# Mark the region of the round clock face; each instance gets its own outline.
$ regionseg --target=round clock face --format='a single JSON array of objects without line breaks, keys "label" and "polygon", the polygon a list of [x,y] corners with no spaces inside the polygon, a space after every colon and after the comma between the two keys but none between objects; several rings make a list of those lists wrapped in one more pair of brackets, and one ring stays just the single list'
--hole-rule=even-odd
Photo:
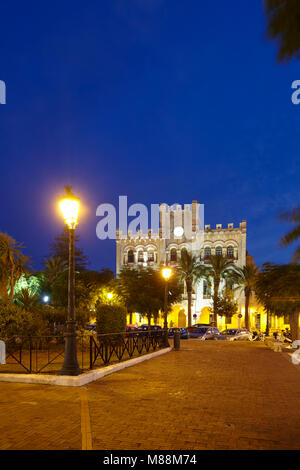
[{"label": "round clock face", "polygon": [[183,235],[184,231],[183,227],[179,226],[178,226],[174,228],[174,235],[177,237],[181,237]]}]

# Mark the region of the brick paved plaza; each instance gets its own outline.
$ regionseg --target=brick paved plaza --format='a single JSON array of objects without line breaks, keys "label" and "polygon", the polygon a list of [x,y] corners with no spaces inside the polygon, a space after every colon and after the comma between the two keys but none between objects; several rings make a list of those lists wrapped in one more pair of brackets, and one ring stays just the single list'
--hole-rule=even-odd
[{"label": "brick paved plaza", "polygon": [[286,353],[275,353],[259,343],[188,340],[181,342],[181,351],[174,351],[104,378],[85,387],[73,388],[21,384],[0,383],[0,449],[171,449],[300,449],[300,371],[287,358]]}]

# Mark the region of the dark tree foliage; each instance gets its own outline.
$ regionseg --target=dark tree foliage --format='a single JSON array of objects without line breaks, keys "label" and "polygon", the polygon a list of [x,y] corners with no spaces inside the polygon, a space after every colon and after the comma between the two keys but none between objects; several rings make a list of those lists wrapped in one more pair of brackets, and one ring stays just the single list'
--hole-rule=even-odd
[{"label": "dark tree foliage", "polygon": [[[152,317],[155,322],[159,315],[159,311],[163,311],[164,307],[165,286],[165,282],[161,275],[160,271],[150,268],[144,268],[140,267],[136,269],[123,268],[115,282],[115,289],[118,295],[122,298],[123,302],[127,309],[128,313],[137,312],[148,317],[149,324]],[[178,275],[174,272],[168,283],[168,304],[170,309],[171,305],[181,300],[183,289],[183,284],[180,280]]]},{"label": "dark tree foliage", "polygon": [[[68,267],[69,261],[69,234],[68,229],[69,228],[65,227],[61,235],[54,238],[54,242],[50,243],[50,253],[48,257],[51,256],[54,258],[59,258],[64,261]],[[79,236],[75,233],[75,270],[80,271],[85,270],[89,262],[88,257],[84,254],[82,249],[77,246],[79,240]]]},{"label": "dark tree foliage", "polygon": [[264,3],[267,16],[267,35],[270,39],[278,42],[278,61],[287,61],[294,57],[294,58],[300,59],[300,0],[264,0]]},{"label": "dark tree foliage", "polygon": [[298,339],[299,333],[298,323],[300,308],[300,266],[296,264],[280,265],[269,263],[264,263],[257,277],[255,285],[255,292],[257,299],[264,305],[264,309],[277,315],[289,315],[291,331],[293,340]]},{"label": "dark tree foliage", "polygon": [[[286,221],[292,224],[292,228],[282,237],[280,242],[282,246],[288,246],[292,244],[300,239],[300,206],[296,206],[295,208],[290,211],[284,213],[279,216],[280,221]],[[298,246],[293,256],[293,261],[296,263],[300,261],[300,246]]]}]

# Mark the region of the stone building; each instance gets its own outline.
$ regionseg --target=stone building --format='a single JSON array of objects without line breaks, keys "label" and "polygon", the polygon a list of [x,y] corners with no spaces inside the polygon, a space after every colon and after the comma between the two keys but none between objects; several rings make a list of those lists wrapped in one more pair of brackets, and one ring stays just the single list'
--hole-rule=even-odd
[{"label": "stone building", "polygon": [[[242,268],[246,263],[246,221],[242,221],[237,228],[231,222],[225,227],[218,223],[215,227],[208,225],[203,226],[203,222],[201,214],[201,206],[196,200],[192,204],[183,206],[178,205],[174,206],[160,205],[160,226],[158,232],[154,233],[151,229],[146,233],[133,234],[129,232],[125,234],[117,232],[117,275],[123,266],[135,267],[139,265],[159,268],[163,265],[175,266],[184,249],[191,251],[199,258],[202,263],[208,263],[210,255],[217,254],[222,254]],[[194,288],[192,309],[193,323],[208,323],[211,319],[211,313],[209,309],[212,305],[212,291],[209,287],[206,280],[201,279]],[[187,300],[185,294],[180,305],[175,305],[169,316],[169,325],[178,326],[185,326],[187,322]],[[244,302],[243,294],[235,293],[241,313]],[[232,326],[241,325],[241,318],[232,319]],[[134,321],[140,323],[143,319],[136,315]],[[224,318],[219,318],[219,325],[223,327]]]}]

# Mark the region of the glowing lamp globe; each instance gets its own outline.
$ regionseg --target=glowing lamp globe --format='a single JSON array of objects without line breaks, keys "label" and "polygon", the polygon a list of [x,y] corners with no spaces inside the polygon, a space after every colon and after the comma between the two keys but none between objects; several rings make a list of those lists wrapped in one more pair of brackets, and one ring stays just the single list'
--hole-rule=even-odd
[{"label": "glowing lamp globe", "polygon": [[109,292],[108,294],[107,292],[107,296],[110,301],[113,297],[113,293]]},{"label": "glowing lamp globe", "polygon": [[78,223],[79,203],[79,199],[74,196],[70,190],[66,186],[66,195],[62,198],[60,200],[59,204],[62,215],[65,222],[69,229],[75,229]]},{"label": "glowing lamp globe", "polygon": [[162,276],[165,277],[163,278],[167,280],[171,277],[172,273],[172,269],[168,267],[166,267],[162,269]]}]

